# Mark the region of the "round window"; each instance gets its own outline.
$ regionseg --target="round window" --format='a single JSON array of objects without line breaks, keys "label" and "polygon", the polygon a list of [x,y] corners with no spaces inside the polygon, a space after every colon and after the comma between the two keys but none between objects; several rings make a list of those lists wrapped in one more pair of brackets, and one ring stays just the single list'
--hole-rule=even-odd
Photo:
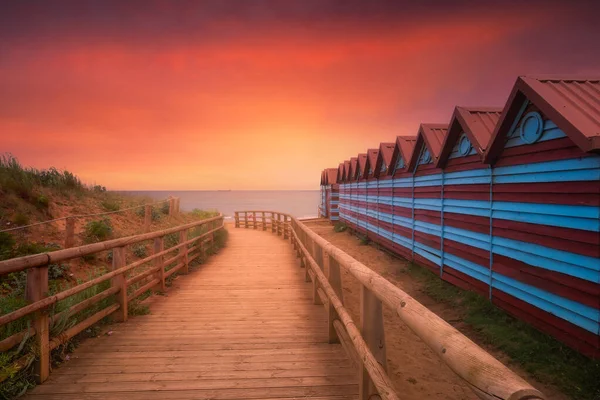
[{"label": "round window", "polygon": [[431,155],[428,149],[425,149],[422,156],[422,161],[425,165],[426,164],[430,162],[431,162]]},{"label": "round window", "polygon": [[543,131],[543,120],[541,116],[538,112],[533,111],[526,114],[522,121],[519,129],[520,131],[520,137],[524,142],[528,144],[532,144],[536,142],[541,138]]},{"label": "round window", "polygon": [[462,156],[466,156],[467,155],[471,152],[472,147],[473,146],[464,132],[459,141],[458,148],[459,152]]}]

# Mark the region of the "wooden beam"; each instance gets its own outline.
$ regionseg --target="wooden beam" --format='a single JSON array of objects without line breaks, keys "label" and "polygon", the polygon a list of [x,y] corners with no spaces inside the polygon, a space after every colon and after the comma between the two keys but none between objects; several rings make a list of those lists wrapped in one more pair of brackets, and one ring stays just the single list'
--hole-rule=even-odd
[{"label": "wooden beam", "polygon": [[[119,305],[118,312],[115,313],[115,321],[120,322],[126,322],[128,318],[127,288],[127,282],[125,273],[122,273],[111,278],[111,286],[119,289],[116,295],[116,300]],[[112,270],[114,271],[126,266],[125,247],[113,248],[112,263]]]},{"label": "wooden beam", "polygon": [[[164,269],[163,256],[160,256],[155,259],[155,266],[158,270],[156,276],[159,281],[158,285],[155,287],[155,291],[159,291],[164,292],[166,289],[165,282]],[[154,238],[154,253],[161,253],[164,249],[164,237]]]},{"label": "wooden beam", "polygon": [[[187,246],[187,244],[179,249],[179,253],[181,257],[181,262],[184,264],[183,271],[185,274],[189,273],[189,265],[188,254],[189,250]],[[179,232],[179,243],[183,243],[187,242],[187,234],[188,234],[187,230],[183,230]]]},{"label": "wooden beam", "polygon": [[[36,333],[34,339],[34,343],[36,350],[37,358],[34,365],[34,373],[38,383],[42,383],[48,378],[50,369],[49,329],[49,321],[48,314],[43,310],[37,310],[33,316],[33,328]],[[48,266],[27,269],[27,275],[26,298],[31,304],[47,297],[48,291]]]},{"label": "wooden beam", "polygon": [[152,220],[152,205],[147,204],[144,208],[144,231],[149,233]]},{"label": "wooden beam", "polygon": [[[383,318],[383,313],[382,302],[370,291],[361,284],[360,301],[360,325],[361,333],[370,351],[386,373],[387,372],[386,351]],[[367,370],[363,366],[359,371],[359,400],[367,400],[378,393],[377,389]]]}]

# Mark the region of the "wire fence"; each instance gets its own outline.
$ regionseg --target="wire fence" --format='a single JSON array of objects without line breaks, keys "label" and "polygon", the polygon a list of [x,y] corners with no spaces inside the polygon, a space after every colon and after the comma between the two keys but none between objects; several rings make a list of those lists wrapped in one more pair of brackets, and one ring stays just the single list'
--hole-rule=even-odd
[{"label": "wire fence", "polygon": [[42,225],[71,218],[85,218],[102,216],[120,213],[135,209],[143,208],[149,205],[151,206],[153,205],[165,203],[170,201],[170,199],[166,199],[150,203],[147,203],[118,210],[99,213],[72,215],[49,220],[26,225],[19,226],[11,228],[0,230],[0,232],[7,232],[19,230]]}]

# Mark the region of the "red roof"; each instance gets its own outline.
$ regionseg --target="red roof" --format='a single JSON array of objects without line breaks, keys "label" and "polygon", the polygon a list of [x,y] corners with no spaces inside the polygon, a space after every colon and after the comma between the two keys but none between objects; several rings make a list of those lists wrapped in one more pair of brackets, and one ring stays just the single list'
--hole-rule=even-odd
[{"label": "red roof", "polygon": [[366,171],[367,157],[367,153],[363,153],[358,155],[358,163],[359,169],[354,171],[356,176],[356,173],[360,172],[360,176],[356,177],[360,179],[365,178],[368,171]]},{"label": "red roof", "polygon": [[328,185],[332,185],[337,183],[337,173],[338,169],[336,168],[329,168],[325,170],[325,184]]},{"label": "red roof", "polygon": [[358,158],[357,157],[353,157],[350,159],[350,163],[349,174],[347,174],[347,181],[350,181],[355,180],[356,171],[357,167]]},{"label": "red roof", "polygon": [[349,180],[349,176],[351,164],[350,160],[346,160],[345,162],[344,160],[344,166],[343,181],[347,181]]},{"label": "red roof", "polygon": [[404,159],[405,166],[408,166],[411,158],[416,141],[416,136],[397,136],[396,141],[394,148],[393,153],[387,173],[391,175],[395,172],[394,168],[397,163],[399,155],[403,157]]},{"label": "red roof", "polygon": [[514,122],[519,116],[521,108],[526,100],[532,102],[544,115],[555,123],[583,152],[600,152],[600,78],[547,77],[522,76],[518,77],[493,134],[490,144],[485,154],[484,163],[494,163],[504,147],[504,138],[512,128]]},{"label": "red roof", "polygon": [[367,152],[368,169],[371,169],[374,173],[379,151],[379,149],[368,149]]},{"label": "red roof", "polygon": [[443,143],[440,155],[436,165],[439,168],[444,167],[456,143],[464,131],[478,154],[483,155],[491,139],[492,133],[496,126],[502,111],[501,107],[463,107],[457,106],[453,113],[447,134]]},{"label": "red roof", "polygon": [[393,155],[395,143],[380,143],[378,154],[374,169],[374,176],[379,178],[381,171],[381,167],[383,163],[387,169],[384,174],[387,173],[387,170],[391,164],[391,160]]},{"label": "red roof", "polygon": [[444,140],[447,132],[448,124],[443,124],[426,123],[420,125],[414,149],[409,162],[409,170],[413,171],[418,162],[419,156],[418,151],[419,153],[424,142],[431,154],[433,162],[435,165],[439,158]]},{"label": "red roof", "polygon": [[337,170],[337,177],[336,181],[338,182],[342,182],[343,180],[344,167],[344,163],[340,163]]}]

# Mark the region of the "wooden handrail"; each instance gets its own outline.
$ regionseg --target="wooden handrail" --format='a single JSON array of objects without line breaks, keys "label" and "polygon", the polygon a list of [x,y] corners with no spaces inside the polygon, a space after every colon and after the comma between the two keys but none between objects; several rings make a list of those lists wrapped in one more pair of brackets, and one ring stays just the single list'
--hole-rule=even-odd
[{"label": "wooden handrail", "polygon": [[[289,223],[272,219],[272,224],[277,225],[277,231],[283,225],[282,229],[291,228],[291,240],[298,252],[303,266],[315,276],[313,297],[320,287],[327,297],[329,304],[325,307],[333,306],[341,323],[336,325],[334,320],[329,321],[330,329],[338,329],[343,326],[351,340],[351,345],[360,357],[362,364],[359,369],[367,371],[371,382],[359,381],[361,400],[377,394],[369,392],[368,383],[373,384],[380,396],[385,399],[398,398],[387,379],[382,379],[381,365],[371,363],[378,349],[370,343],[369,336],[373,335],[363,325],[358,339],[356,325],[347,323],[347,314],[342,302],[332,287],[328,278],[323,273],[324,266],[333,262],[349,272],[359,281],[365,294],[361,294],[361,320],[374,317],[364,314],[373,309],[378,314],[382,313],[381,308],[376,305],[368,307],[367,297],[371,294],[383,304],[393,309],[403,322],[419,337],[461,378],[465,381],[477,396],[483,399],[508,399],[513,400],[544,399],[543,394],[441,318],[403,291],[372,270],[314,232],[296,218],[287,214],[270,211],[263,211],[272,215],[284,216]],[[243,222],[246,227],[248,215],[256,211],[237,211],[236,216],[236,226],[241,226],[239,218],[243,212]],[[382,319],[381,315],[375,317]]]},{"label": "wooden handrail", "polygon": [[[37,255],[16,258],[0,262],[0,275],[23,270],[27,270],[27,297],[31,304],[0,316],[0,326],[4,325],[34,313],[32,327],[0,341],[0,351],[6,351],[19,344],[25,337],[34,336],[38,357],[35,367],[39,382],[43,382],[49,375],[49,352],[75,335],[107,316],[113,315],[116,321],[126,321],[128,317],[128,302],[152,288],[163,291],[165,278],[180,270],[187,274],[189,262],[206,253],[204,244],[214,244],[214,233],[224,228],[223,215],[215,217],[163,230]],[[47,295],[48,279],[48,264],[113,249],[113,261],[112,270],[98,277],[50,296]],[[69,317],[101,301],[111,295],[116,295],[117,302],[99,311],[52,339],[49,334],[49,325],[62,317]],[[111,288],[82,301],[50,319],[45,310],[49,307],[67,298],[108,280],[111,282]],[[155,239],[155,253],[149,256],[126,265],[125,258],[125,247],[151,239]],[[165,235],[179,233],[179,244],[164,250],[162,245]],[[191,239],[186,238],[189,229],[207,225],[209,229],[204,233]],[[128,279],[125,274],[153,260],[155,265]],[[128,288],[139,282],[141,286],[131,295],[127,295]],[[176,264],[166,272],[165,268],[172,264]],[[170,253],[174,253],[174,257],[163,257]]]}]

